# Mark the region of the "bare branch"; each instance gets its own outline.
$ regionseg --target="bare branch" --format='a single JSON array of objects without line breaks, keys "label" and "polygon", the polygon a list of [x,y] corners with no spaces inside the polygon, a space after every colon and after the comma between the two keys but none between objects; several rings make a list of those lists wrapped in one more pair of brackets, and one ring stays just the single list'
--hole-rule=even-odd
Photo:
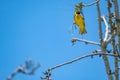
[{"label": "bare branch", "polygon": [[114,25],[113,27],[112,17],[114,16],[112,12],[111,14],[111,10],[112,4],[110,0],[107,1],[108,5],[107,8],[108,6],[108,17],[109,15],[108,23],[110,24],[111,32],[112,32]]},{"label": "bare branch", "polygon": [[[102,31],[101,18],[101,14],[99,4],[99,2],[96,3],[96,4],[98,15],[98,21],[99,33],[100,45],[102,45],[103,41],[102,35]],[[97,1],[98,0],[96,0],[96,1]]]},{"label": "bare branch", "polygon": [[115,70],[115,74],[116,78],[115,76],[116,80],[119,80],[119,73],[118,66],[119,68],[118,63],[118,58],[115,57],[114,60]]},{"label": "bare branch", "polygon": [[[118,65],[118,58],[116,56],[114,59],[115,72],[115,76],[116,80],[119,80],[119,76]],[[118,54],[117,51],[117,46],[115,42],[115,38],[112,42],[113,50],[113,54]]]},{"label": "bare branch", "polygon": [[118,0],[113,0],[114,4],[115,14],[116,20],[119,19],[119,11],[118,4]]},{"label": "bare branch", "polygon": [[72,38],[72,41],[73,45],[76,41],[85,42],[86,44],[90,44],[99,45],[101,44],[97,42],[90,41],[83,39],[76,38]]},{"label": "bare branch", "polygon": [[[107,46],[106,42],[103,42],[102,31],[101,19],[101,15],[99,3],[98,1],[96,5],[98,14],[98,19],[99,33],[100,45],[103,53],[106,53],[106,46]],[[103,55],[104,65],[105,63],[106,72],[108,76],[108,78],[109,80],[113,80],[113,76],[110,74],[108,73],[111,71],[108,59],[106,55]]]},{"label": "bare branch", "polygon": [[[110,75],[111,71],[110,64],[107,56],[105,55],[102,56],[103,58],[106,70],[107,76],[108,74],[108,79],[111,80],[113,80],[113,77],[111,73]],[[106,47],[107,47],[107,43],[108,42],[104,41],[101,47],[103,53],[106,53],[107,52]]]},{"label": "bare branch", "polygon": [[115,54],[105,53],[92,53],[87,55],[81,56],[79,57],[67,62],[57,65],[53,67],[49,68],[49,70],[52,70],[66,65],[71,64],[82,59],[89,57],[97,56],[97,55],[101,56],[106,55],[107,56],[120,57],[120,55],[119,54]]},{"label": "bare branch", "polygon": [[115,17],[117,29],[118,39],[119,49],[120,51],[120,21],[119,10],[119,6],[118,8],[119,4],[118,6],[118,0],[113,0],[115,13]]},{"label": "bare branch", "polygon": [[97,0],[89,4],[84,4],[82,5],[86,7],[94,5],[100,1],[101,0]]},{"label": "bare branch", "polygon": [[26,70],[28,70],[28,68],[25,64],[25,66],[20,66],[15,70],[16,71],[12,73],[7,79],[8,80],[12,80],[17,74],[18,73],[22,73],[26,75],[30,75],[35,73],[34,72],[40,67],[40,64],[36,65],[38,66],[32,68],[32,70],[27,72]]},{"label": "bare branch", "polygon": [[25,67],[26,66],[19,66],[7,79],[8,80],[12,80],[13,77],[19,72],[23,71]]},{"label": "bare branch", "polygon": [[116,43],[117,54],[119,54],[120,50],[119,49],[119,45],[120,44]]}]

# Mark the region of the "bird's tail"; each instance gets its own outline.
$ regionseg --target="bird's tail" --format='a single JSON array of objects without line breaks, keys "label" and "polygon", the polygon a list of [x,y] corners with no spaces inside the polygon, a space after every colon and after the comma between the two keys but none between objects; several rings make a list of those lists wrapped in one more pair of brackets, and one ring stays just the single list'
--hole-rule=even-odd
[{"label": "bird's tail", "polygon": [[79,34],[86,34],[87,32],[85,28],[86,27],[80,27]]}]

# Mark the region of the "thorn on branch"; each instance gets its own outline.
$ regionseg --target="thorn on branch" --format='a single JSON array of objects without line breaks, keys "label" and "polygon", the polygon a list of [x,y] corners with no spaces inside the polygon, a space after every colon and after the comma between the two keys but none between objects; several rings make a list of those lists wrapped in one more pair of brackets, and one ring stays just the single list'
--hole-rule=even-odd
[{"label": "thorn on branch", "polygon": [[120,58],[120,54],[118,54],[119,59]]},{"label": "thorn on branch", "polygon": [[93,59],[93,55],[91,55],[92,60]]},{"label": "thorn on branch", "polygon": [[72,39],[71,41],[73,46],[74,45],[76,41],[76,39]]},{"label": "thorn on branch", "polygon": [[115,18],[115,14],[113,13],[111,13],[110,16],[111,18]]},{"label": "thorn on branch", "polygon": [[108,7],[112,8],[110,7],[112,7],[112,3],[110,1],[108,4]]},{"label": "thorn on branch", "polygon": [[115,74],[115,72],[112,72],[110,69],[108,72],[109,75]]},{"label": "thorn on branch", "polygon": [[99,54],[99,57],[103,56],[101,55],[103,54]]},{"label": "thorn on branch", "polygon": [[107,50],[108,53],[111,53],[113,51],[111,50]]},{"label": "thorn on branch", "polygon": [[116,21],[119,22],[120,22],[120,19],[117,18]]},{"label": "thorn on branch", "polygon": [[100,17],[101,18],[97,18],[97,20],[103,21],[104,20]]},{"label": "thorn on branch", "polygon": [[100,43],[87,40],[83,39],[76,38],[72,38],[71,42],[73,43],[73,46],[76,41],[83,42],[87,44],[88,44],[100,45]]},{"label": "thorn on branch", "polygon": [[50,78],[51,74],[51,70],[49,68],[48,71],[42,73],[45,75],[45,78],[41,77],[42,80],[53,80]]},{"label": "thorn on branch", "polygon": [[85,44],[88,44],[88,42],[85,42]]},{"label": "thorn on branch", "polygon": [[93,53],[97,53],[99,51],[95,50],[94,49]]},{"label": "thorn on branch", "polygon": [[120,70],[120,67],[117,68]]},{"label": "thorn on branch", "polygon": [[94,50],[93,53],[97,53],[101,52],[101,50]]},{"label": "thorn on branch", "polygon": [[19,68],[15,71],[18,72],[22,72],[24,68],[25,67],[22,66],[18,67]]},{"label": "thorn on branch", "polygon": [[109,69],[108,74],[111,75],[112,73],[111,69],[110,71]]}]

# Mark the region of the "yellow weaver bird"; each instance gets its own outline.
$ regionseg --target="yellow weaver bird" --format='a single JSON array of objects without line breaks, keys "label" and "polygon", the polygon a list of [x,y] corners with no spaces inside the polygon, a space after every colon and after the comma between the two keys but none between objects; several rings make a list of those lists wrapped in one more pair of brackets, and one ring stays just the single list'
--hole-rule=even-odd
[{"label": "yellow weaver bird", "polygon": [[78,12],[75,12],[74,17],[74,24],[76,24],[79,28],[79,34],[86,34],[87,32],[85,28],[85,23],[84,19],[80,14],[79,10]]}]

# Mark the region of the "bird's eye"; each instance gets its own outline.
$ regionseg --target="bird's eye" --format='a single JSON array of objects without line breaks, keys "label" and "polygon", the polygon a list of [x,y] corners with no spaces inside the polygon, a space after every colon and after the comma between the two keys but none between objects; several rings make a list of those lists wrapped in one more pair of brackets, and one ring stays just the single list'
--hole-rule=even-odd
[{"label": "bird's eye", "polygon": [[77,10],[76,14],[80,14],[79,10],[78,12]]}]

